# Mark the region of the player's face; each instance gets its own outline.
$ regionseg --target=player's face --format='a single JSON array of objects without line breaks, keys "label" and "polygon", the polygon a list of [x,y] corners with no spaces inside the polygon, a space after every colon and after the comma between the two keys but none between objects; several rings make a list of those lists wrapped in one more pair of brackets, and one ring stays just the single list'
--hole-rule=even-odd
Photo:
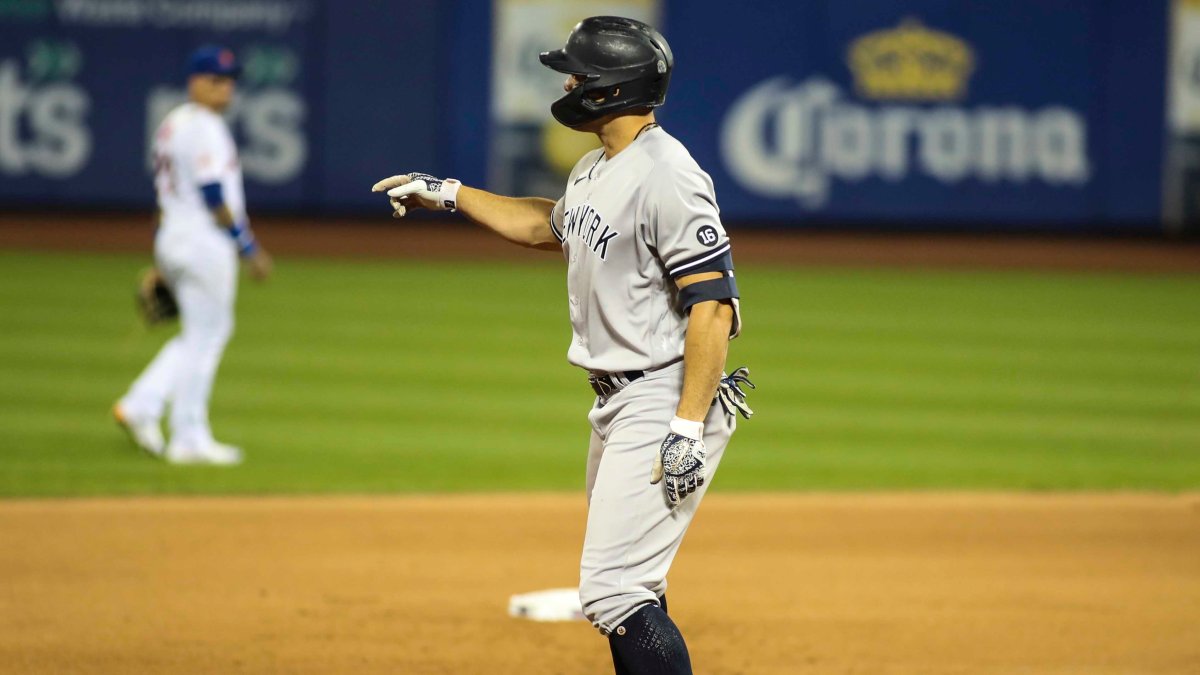
[{"label": "player's face", "polygon": [[[597,133],[610,121],[620,114],[614,113],[572,128],[578,131]],[[617,96],[620,92],[620,88],[613,88],[610,92],[602,91],[594,91],[585,94],[589,99],[598,104],[604,103],[608,95]],[[583,84],[587,80],[581,75],[569,74],[565,80],[563,86],[564,91],[568,93]]]},{"label": "player's face", "polygon": [[[569,92],[580,86],[586,82],[585,78],[579,75],[571,74],[566,79],[563,85],[564,91]],[[598,103],[602,103],[607,99],[608,92],[602,91],[592,91],[584,94],[592,101]],[[615,88],[611,91],[611,95],[615,96],[619,94],[620,88]]]},{"label": "player's face", "polygon": [[235,79],[228,76],[209,74],[200,74],[192,77],[189,86],[189,94],[194,101],[219,112],[225,110],[232,101],[235,89]]}]

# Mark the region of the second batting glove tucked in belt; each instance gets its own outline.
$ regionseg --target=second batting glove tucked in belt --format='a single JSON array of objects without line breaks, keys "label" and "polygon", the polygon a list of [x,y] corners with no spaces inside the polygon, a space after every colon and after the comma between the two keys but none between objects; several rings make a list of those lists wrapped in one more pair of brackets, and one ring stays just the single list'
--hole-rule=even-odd
[{"label": "second batting glove tucked in belt", "polygon": [[742,386],[743,385],[755,390],[755,386],[749,379],[750,370],[744,366],[738,368],[732,373],[719,380],[716,396],[716,401],[720,403],[726,414],[730,417],[734,417],[736,413],[740,413],[744,418],[748,419],[755,413],[746,403],[746,393]]}]

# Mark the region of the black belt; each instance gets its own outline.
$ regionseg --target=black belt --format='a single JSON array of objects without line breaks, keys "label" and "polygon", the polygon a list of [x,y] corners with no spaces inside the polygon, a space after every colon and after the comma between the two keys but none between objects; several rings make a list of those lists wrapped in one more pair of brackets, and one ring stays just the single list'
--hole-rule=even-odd
[{"label": "black belt", "polygon": [[610,374],[590,374],[588,380],[589,384],[597,395],[603,398],[608,398],[629,384],[641,378],[645,375],[644,371],[636,370]]}]

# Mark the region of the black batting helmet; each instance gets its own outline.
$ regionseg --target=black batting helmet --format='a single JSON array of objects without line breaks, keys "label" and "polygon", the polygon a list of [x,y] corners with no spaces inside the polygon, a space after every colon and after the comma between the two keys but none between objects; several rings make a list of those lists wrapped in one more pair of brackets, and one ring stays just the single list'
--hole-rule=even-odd
[{"label": "black batting helmet", "polygon": [[576,127],[615,112],[636,108],[656,108],[664,103],[673,63],[673,56],[669,45],[658,31],[643,22],[621,17],[600,16],[585,19],[575,26],[562,49],[540,53],[540,59],[543,64],[557,71],[582,77],[584,81],[552,104],[551,111],[556,120],[569,127]]}]

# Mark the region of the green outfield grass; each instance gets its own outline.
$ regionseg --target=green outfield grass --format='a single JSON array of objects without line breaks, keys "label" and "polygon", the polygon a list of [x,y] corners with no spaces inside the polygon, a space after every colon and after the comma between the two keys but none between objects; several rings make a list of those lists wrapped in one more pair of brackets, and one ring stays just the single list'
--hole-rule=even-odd
[{"label": "green outfield grass", "polygon": [[[0,495],[567,490],[581,488],[588,430],[584,416],[592,400],[582,375],[565,362],[568,332],[563,270],[552,255],[545,265],[281,260],[272,284],[241,286],[238,330],[219,375],[211,418],[218,437],[246,447],[249,462],[235,469],[169,467],[136,453],[109,418],[109,406],[170,333],[141,329],[132,314],[131,283],[147,256],[0,252]],[[716,481],[717,490],[940,489],[1200,489],[1200,277],[1013,272],[803,269],[743,265],[739,271],[747,330],[731,347],[731,364],[749,364],[759,387],[751,402],[760,415],[741,425]]]}]

